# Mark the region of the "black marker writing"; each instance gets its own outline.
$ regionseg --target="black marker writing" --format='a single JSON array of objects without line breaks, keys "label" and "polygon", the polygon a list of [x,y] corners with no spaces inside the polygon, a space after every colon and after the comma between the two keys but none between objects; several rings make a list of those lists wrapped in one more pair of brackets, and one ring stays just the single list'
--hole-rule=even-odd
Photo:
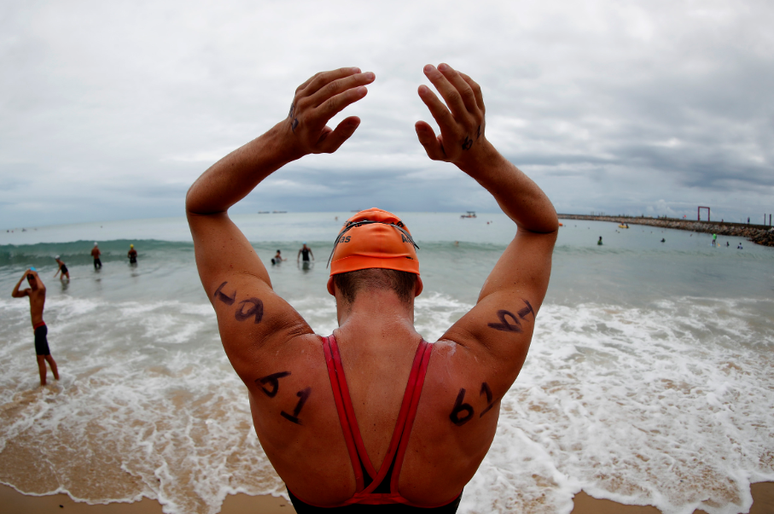
[{"label": "black marker writing", "polygon": [[493,396],[491,390],[485,381],[482,385],[480,395],[486,394],[487,402],[488,406],[481,413],[479,417],[481,417],[493,407],[494,403],[492,400]]},{"label": "black marker writing", "polygon": [[[518,318],[513,314],[506,310],[498,310],[497,315],[500,320],[500,323],[489,323],[488,326],[499,331],[514,332],[521,333],[520,322]],[[510,323],[506,319],[506,317],[510,317],[515,323],[515,325]]]},{"label": "black marker writing", "polygon": [[[235,319],[238,321],[244,321],[253,316],[255,317],[254,323],[260,323],[263,315],[263,304],[261,300],[256,298],[250,298],[239,303],[240,307],[235,313]],[[247,304],[253,305],[249,309],[245,310]]]},{"label": "black marker writing", "polygon": [[218,299],[224,303],[230,306],[235,302],[236,294],[236,290],[231,298],[222,292],[222,288],[228,283],[225,280],[217,289],[214,294],[214,297]]},{"label": "black marker writing", "polygon": [[298,417],[300,411],[310,395],[311,391],[311,387],[307,387],[307,388],[297,393],[299,400],[294,410],[292,415],[288,414],[282,410],[280,413],[283,417],[296,424],[302,424]]},{"label": "black marker writing", "polygon": [[268,375],[255,381],[256,383],[265,384],[270,384],[272,389],[268,389],[262,386],[262,389],[267,396],[271,398],[275,397],[278,391],[279,382],[278,379],[288,376],[291,374],[289,371],[285,371]]},{"label": "black marker writing", "polygon": [[295,103],[292,103],[289,112],[288,117],[291,121],[291,128],[294,133],[299,123],[298,118],[294,117],[295,109]]},{"label": "black marker writing", "polygon": [[[468,422],[473,417],[474,411],[472,407],[468,404],[463,402],[466,390],[461,388],[455,402],[454,407],[449,417],[452,422],[457,426],[461,426]],[[460,417],[460,415],[463,411],[467,413],[464,416]]]},{"label": "black marker writing", "polygon": [[473,140],[468,136],[466,136],[462,144],[462,149],[464,150],[468,150],[471,148],[473,144]]},{"label": "black marker writing", "polygon": [[534,310],[531,305],[527,300],[522,300],[526,303],[526,307],[525,307],[518,311],[518,315],[523,319],[525,319],[526,315],[531,313],[534,319],[535,315],[535,314]]},{"label": "black marker writing", "polygon": [[481,135],[482,132],[482,128],[480,124],[477,129],[477,138],[475,139],[479,139]]}]

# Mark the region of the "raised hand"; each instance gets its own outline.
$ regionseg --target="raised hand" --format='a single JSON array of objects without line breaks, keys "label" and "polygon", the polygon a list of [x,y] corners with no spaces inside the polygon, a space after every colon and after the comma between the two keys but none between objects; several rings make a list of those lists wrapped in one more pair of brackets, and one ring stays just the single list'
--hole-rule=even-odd
[{"label": "raised hand", "polygon": [[354,132],[360,124],[360,119],[355,116],[345,118],[334,130],[327,126],[330,119],[349,105],[363,98],[367,93],[366,85],[375,80],[375,75],[370,72],[362,73],[359,68],[341,68],[336,70],[317,73],[297,88],[287,119],[287,129],[297,151],[303,155],[311,153],[331,153],[337,150]]},{"label": "raised hand", "polygon": [[418,138],[430,158],[454,163],[461,167],[480,159],[483,152],[488,150],[484,133],[485,125],[485,109],[480,86],[465,74],[457,71],[447,64],[441,64],[437,67],[428,64],[422,70],[441,95],[443,102],[429,87],[422,85],[417,91],[441,130],[437,137],[430,124],[419,120],[415,125]]}]

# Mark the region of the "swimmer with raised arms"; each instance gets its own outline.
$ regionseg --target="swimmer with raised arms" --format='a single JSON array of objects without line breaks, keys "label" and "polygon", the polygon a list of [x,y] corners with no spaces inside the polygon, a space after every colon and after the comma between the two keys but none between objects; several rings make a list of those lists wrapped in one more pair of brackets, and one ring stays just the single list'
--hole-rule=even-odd
[{"label": "swimmer with raised arms", "polygon": [[[43,313],[46,293],[46,289],[35,268],[29,268],[22,276],[15,286],[12,292],[12,297],[17,298],[29,297],[31,318],[34,334],[34,339],[41,386],[45,386],[47,382],[47,372],[46,363],[48,363],[55,379],[59,380],[57,364],[50,353],[47,338],[47,327],[43,319]],[[22,290],[19,289],[21,282],[26,278],[30,287]]]},{"label": "swimmer with raised arms", "polygon": [[270,275],[246,237],[229,218],[227,210],[281,167],[306,155],[335,152],[358,129],[360,118],[348,116],[333,130],[326,124],[347,106],[364,98],[375,76],[351,67],[316,74],[297,88],[288,117],[261,136],[217,162],[196,181],[188,192],[186,204],[200,278],[217,316],[222,343],[234,369],[246,385],[256,433],[269,460],[286,484],[298,514],[345,507],[354,512],[456,512],[465,484],[473,477],[495,436],[501,400],[518,375],[527,355],[537,315],[547,289],[558,225],[555,209],[541,189],[494,148],[485,135],[485,112],[481,88],[469,77],[444,64],[423,69],[441,97],[423,85],[417,91],[440,128],[440,136],[423,120],[415,124],[418,138],[430,159],[452,163],[490,192],[518,229],[483,286],[476,305],[433,344],[426,342],[414,327],[414,300],[422,291],[417,248],[407,225],[395,215],[375,208],[360,212],[348,220],[334,243],[327,289],[335,297],[339,327],[330,337],[317,336],[300,314],[273,290]]}]

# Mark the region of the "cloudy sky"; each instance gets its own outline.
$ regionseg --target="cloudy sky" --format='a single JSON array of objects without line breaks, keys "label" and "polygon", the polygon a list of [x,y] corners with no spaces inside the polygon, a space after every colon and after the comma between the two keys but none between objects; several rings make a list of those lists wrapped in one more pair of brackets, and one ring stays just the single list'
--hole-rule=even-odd
[{"label": "cloudy sky", "polygon": [[296,87],[316,71],[354,65],[377,74],[367,97],[344,113],[361,116],[361,128],[335,155],[306,157],[275,174],[233,210],[344,211],[375,206],[398,211],[493,211],[498,208],[488,194],[451,165],[429,161],[417,141],[412,125],[419,119],[431,120],[416,93],[424,64],[447,62],[481,83],[487,108],[487,135],[500,151],[538,182],[550,196],[559,212],[696,216],[697,205],[711,206],[713,219],[762,221],[774,208],[774,3],[769,0],[441,1],[275,1],[259,0],[99,1],[5,1],[0,12],[0,228],[183,215],[185,192],[197,176],[223,155],[260,134],[285,116]]}]

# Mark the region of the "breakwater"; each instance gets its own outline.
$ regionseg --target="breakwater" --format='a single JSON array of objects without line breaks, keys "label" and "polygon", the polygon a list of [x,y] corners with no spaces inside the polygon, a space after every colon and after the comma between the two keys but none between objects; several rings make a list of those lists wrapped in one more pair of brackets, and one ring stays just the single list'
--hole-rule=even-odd
[{"label": "breakwater", "polygon": [[725,222],[703,221],[661,217],[657,218],[647,217],[592,215],[568,214],[558,214],[560,220],[567,219],[602,221],[631,225],[636,224],[706,233],[711,233],[744,238],[757,244],[765,246],[774,247],[774,227],[761,225]]}]

